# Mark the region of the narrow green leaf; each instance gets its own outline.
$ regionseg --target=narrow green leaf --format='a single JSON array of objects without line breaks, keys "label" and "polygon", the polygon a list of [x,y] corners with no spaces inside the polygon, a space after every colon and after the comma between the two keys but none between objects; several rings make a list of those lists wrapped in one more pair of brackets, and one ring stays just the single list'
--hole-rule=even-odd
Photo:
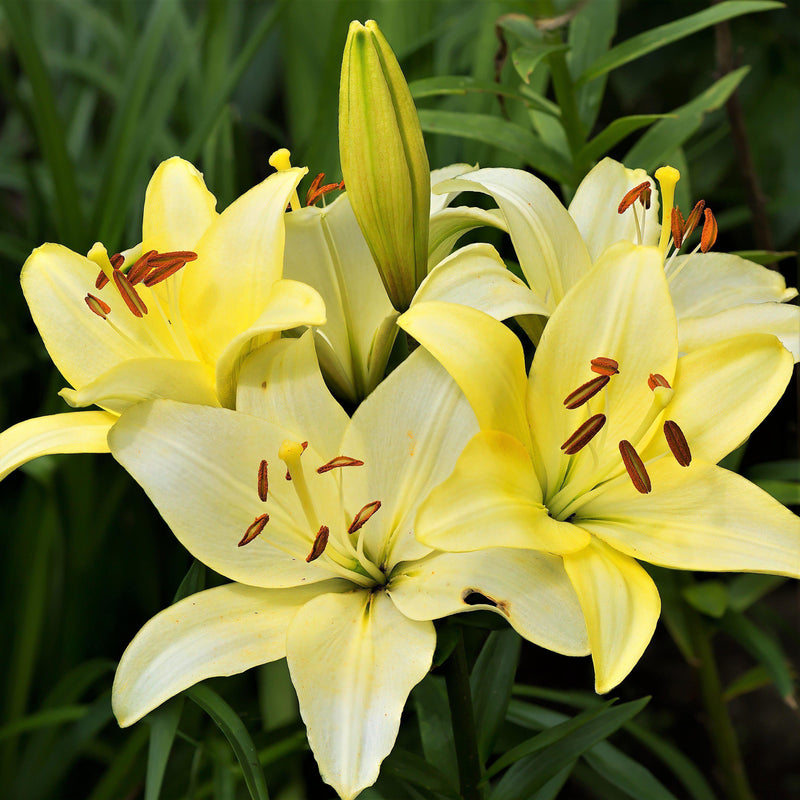
[{"label": "narrow green leaf", "polygon": [[531,75],[544,58],[553,53],[560,52],[565,52],[569,49],[569,45],[564,43],[554,43],[542,41],[514,50],[512,54],[512,62],[518,73],[525,83],[529,85]]},{"label": "narrow green leaf", "polygon": [[163,780],[170,754],[178,727],[183,707],[184,699],[180,696],[170,700],[149,714],[145,719],[150,726],[150,735],[145,784],[145,791],[144,800],[159,800]]},{"label": "narrow green leaf", "polygon": [[763,479],[755,479],[753,482],[782,504],[787,506],[794,505],[800,505],[800,482]]},{"label": "narrow green leaf", "polygon": [[430,674],[412,690],[411,699],[416,713],[423,753],[427,761],[438,766],[444,775],[450,779],[454,786],[458,783],[458,766],[452,733],[452,726],[446,688],[442,679]]},{"label": "narrow green leaf", "polygon": [[695,608],[705,614],[714,618],[719,618],[724,614],[728,604],[728,594],[726,585],[718,580],[708,580],[689,585],[683,588],[682,593],[685,599]]},{"label": "narrow green leaf", "polygon": [[629,151],[623,160],[628,165],[645,168],[650,173],[662,163],[665,157],[685,143],[699,128],[705,115],[723,105],[749,71],[749,67],[743,67],[724,76],[693,100],[670,113],[667,118],[653,125]]},{"label": "narrow green leaf", "polygon": [[480,141],[511,152],[523,159],[536,170],[560,182],[571,183],[571,166],[563,155],[545,144],[529,131],[517,125],[492,115],[429,110],[423,109],[418,112],[423,130],[429,133],[443,134]]},{"label": "narrow green leaf", "polygon": [[797,256],[797,251],[779,251],[757,250],[742,250],[740,251],[731,251],[731,254],[736,255],[752,262],[767,266],[777,263],[781,260]]},{"label": "narrow green leaf", "polygon": [[471,93],[500,95],[526,102],[526,97],[518,92],[493,81],[475,79],[471,76],[459,75],[447,75],[416,80],[409,83],[409,88],[414,99],[444,95],[465,95]]},{"label": "narrow green leaf", "polygon": [[779,480],[792,482],[796,482],[800,481],[800,459],[787,459],[777,461],[767,462],[750,467],[747,471],[746,476],[751,480]]},{"label": "narrow green leaf", "polygon": [[570,776],[578,761],[573,761],[569,764],[546,783],[531,796],[530,800],[554,800],[559,794],[564,785]]},{"label": "narrow green leaf", "polygon": [[253,741],[243,722],[227,702],[217,693],[203,684],[198,684],[183,693],[204,710],[212,719],[229,742],[240,766],[250,795],[253,800],[268,800],[269,796],[265,779]]},{"label": "narrow green leaf", "polygon": [[130,786],[140,754],[148,740],[148,732],[146,728],[142,727],[128,732],[127,740],[123,746],[116,750],[114,757],[104,775],[96,785],[86,800],[116,800],[124,795]]},{"label": "narrow green leaf", "polygon": [[577,155],[577,160],[589,163],[596,161],[607,154],[609,150],[626,137],[640,128],[648,126],[659,120],[666,118],[670,115],[660,114],[650,114],[646,115],[634,115],[620,118],[614,121],[584,145]]},{"label": "narrow green leaf", "polygon": [[478,742],[478,748],[481,761],[485,762],[491,752],[498,732],[505,719],[518,663],[521,646],[521,637],[512,629],[492,632],[488,637],[473,668],[470,680]]},{"label": "narrow green leaf", "polygon": [[579,82],[583,83],[617,68],[659,48],[723,21],[746,14],[777,9],[784,7],[783,3],[770,0],[727,0],[711,7],[673,22],[659,26],[629,39],[612,48],[594,62],[580,77]]},{"label": "narrow green leaf", "polygon": [[601,742],[584,754],[586,761],[591,768],[634,800],[645,798],[649,800],[678,800],[647,768],[607,742]]},{"label": "narrow green leaf", "polygon": [[723,701],[727,703],[733,699],[769,685],[773,682],[770,673],[762,666],[757,666],[748,670],[739,676],[730,683],[725,690],[722,696]]},{"label": "narrow green leaf", "polygon": [[48,709],[33,713],[15,721],[4,725],[0,729],[0,741],[7,738],[41,728],[56,726],[77,720],[85,716],[90,706],[85,705],[71,705]]},{"label": "narrow green leaf", "polygon": [[454,799],[459,797],[457,790],[453,787],[441,771],[417,755],[396,746],[394,749],[382,764],[382,772],[395,777],[400,778],[428,792],[435,792]]},{"label": "narrow green leaf", "polygon": [[533,47],[542,42],[543,36],[542,32],[536,25],[535,20],[528,16],[521,14],[510,13],[503,16],[498,19],[497,24],[503,29],[517,36],[522,43],[527,46]]},{"label": "narrow green leaf", "polygon": [[206,588],[206,568],[204,564],[195,558],[192,563],[180,584],[173,598],[173,604]]},{"label": "narrow green leaf", "polygon": [[787,577],[761,574],[745,573],[733,577],[728,585],[729,604],[731,609],[738,612],[744,611],[754,604],[759,599],[789,580]]}]

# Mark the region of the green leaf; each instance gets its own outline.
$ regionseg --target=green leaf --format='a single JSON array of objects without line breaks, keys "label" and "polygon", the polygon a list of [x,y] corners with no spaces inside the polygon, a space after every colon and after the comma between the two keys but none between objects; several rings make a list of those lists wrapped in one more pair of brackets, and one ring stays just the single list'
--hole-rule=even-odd
[{"label": "green leaf", "polygon": [[533,168],[560,182],[571,183],[571,166],[561,153],[546,145],[536,136],[522,127],[492,115],[484,114],[473,114],[422,109],[418,112],[423,131],[477,140],[511,152],[523,159]]},{"label": "green leaf", "polygon": [[458,777],[458,764],[453,740],[451,718],[445,684],[440,677],[429,675],[412,690],[411,699],[416,713],[423,753],[429,763],[438,765],[443,774],[451,779],[453,786],[457,785]]},{"label": "green leaf", "polygon": [[512,62],[518,73],[522,79],[526,84],[530,84],[530,77],[533,72],[545,57],[553,53],[569,51],[569,45],[562,43],[536,42],[537,43],[516,49],[512,54]]},{"label": "green leaf", "polygon": [[800,505],[800,482],[760,479],[752,481],[769,494],[779,502],[786,506],[795,505]]},{"label": "green leaf", "polygon": [[646,132],[623,159],[624,163],[643,168],[650,173],[662,163],[665,157],[686,142],[699,128],[705,115],[724,104],[748,72],[750,67],[743,67],[725,75],[697,97],[688,103],[676,109]]},{"label": "green leaf", "polygon": [[203,563],[195,559],[182,580],[173,598],[173,604],[184,598],[203,590],[206,586],[206,568]]},{"label": "green leaf", "polygon": [[719,618],[724,614],[728,604],[728,594],[726,585],[718,580],[709,580],[683,587],[682,593],[685,599],[697,610],[711,617]]},{"label": "green leaf", "polygon": [[488,637],[473,668],[470,680],[478,742],[478,748],[481,761],[485,762],[491,752],[498,732],[505,719],[518,663],[521,646],[521,637],[512,629],[492,632]]},{"label": "green leaf", "polygon": [[739,251],[731,251],[731,255],[735,255],[755,263],[768,266],[776,263],[784,259],[791,258],[797,255],[797,251],[779,251],[757,250],[743,250]]},{"label": "green leaf", "polygon": [[587,143],[579,152],[576,158],[580,161],[593,162],[598,160],[620,141],[640,128],[648,126],[655,122],[670,117],[665,114],[650,114],[646,115],[633,115],[619,118],[611,123]]},{"label": "green leaf", "polygon": [[764,479],[794,481],[800,480],[800,459],[787,459],[758,464],[751,467],[747,470],[746,475],[750,480]]},{"label": "green leaf", "polygon": [[454,75],[447,75],[416,80],[409,83],[409,88],[414,99],[443,95],[465,95],[471,93],[498,95],[514,98],[524,102],[526,99],[522,94],[494,81],[476,79],[470,76]]},{"label": "green leaf", "polygon": [[137,728],[128,732],[126,743],[114,753],[114,757],[102,778],[95,786],[87,800],[117,800],[128,790],[136,773],[140,755],[148,739],[148,731],[144,728]]},{"label": "green leaf", "polygon": [[242,721],[236,713],[220,695],[205,685],[199,684],[187,690],[183,693],[204,710],[212,719],[229,742],[240,766],[250,795],[253,800],[269,800],[269,795],[257,752],[250,735]]},{"label": "green leaf", "polygon": [[772,678],[769,672],[762,666],[757,666],[748,670],[738,677],[728,685],[722,695],[722,699],[726,703],[735,698],[744,695],[768,685],[772,684]]},{"label": "green leaf", "polygon": [[579,77],[579,84],[609,72],[646,54],[720,22],[739,16],[760,11],[778,9],[784,7],[782,3],[769,0],[727,0],[697,13],[688,16],[674,22],[659,26],[629,39],[614,47],[599,58]]},{"label": "green leaf", "polygon": [[0,741],[7,738],[17,736],[22,733],[43,728],[59,725],[81,719],[90,710],[88,705],[71,705],[44,710],[30,714],[0,727]]},{"label": "green leaf", "polygon": [[542,42],[543,35],[531,17],[522,14],[510,13],[501,17],[496,21],[499,27],[515,35],[525,45],[533,47]]},{"label": "green leaf", "polygon": [[634,800],[645,798],[649,800],[678,800],[647,768],[607,742],[600,742],[583,756],[591,768]]},{"label": "green leaf", "polygon": [[170,700],[146,716],[145,719],[150,726],[150,736],[145,784],[144,800],[159,800],[163,780],[170,754],[178,727],[183,707],[184,699],[180,696]]},{"label": "green leaf", "polygon": [[734,576],[728,585],[729,606],[734,611],[741,612],[747,609],[762,597],[789,580],[787,577],[761,574],[747,573]]},{"label": "green leaf", "polygon": [[455,799],[460,796],[441,771],[419,756],[396,746],[382,764],[382,772],[401,779],[430,792],[435,792]]}]

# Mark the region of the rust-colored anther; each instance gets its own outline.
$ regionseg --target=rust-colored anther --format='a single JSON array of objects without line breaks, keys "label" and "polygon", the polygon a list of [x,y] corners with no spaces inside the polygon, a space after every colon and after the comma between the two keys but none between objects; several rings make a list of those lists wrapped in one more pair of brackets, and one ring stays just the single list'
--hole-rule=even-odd
[{"label": "rust-colored anther", "polygon": [[139,296],[135,289],[130,283],[125,275],[120,270],[114,270],[113,274],[114,282],[123,300],[133,315],[139,318],[143,317],[147,312],[147,308]]},{"label": "rust-colored anther", "polygon": [[639,197],[639,201],[644,209],[649,209],[651,204],[651,196],[652,192],[649,183],[647,187],[642,191]]},{"label": "rust-colored anther", "polygon": [[660,374],[656,373],[657,374],[650,374],[648,380],[648,387],[653,391],[658,387],[671,388],[670,384],[664,376]]},{"label": "rust-colored anther", "polygon": [[671,228],[675,249],[679,250],[682,245],[685,226],[685,222],[679,208],[676,206],[671,209]]},{"label": "rust-colored anther", "polygon": [[258,488],[258,495],[262,502],[266,502],[268,495],[268,462],[265,460],[261,460],[258,471],[258,480],[257,484]]},{"label": "rust-colored anther", "polygon": [[183,259],[174,259],[174,260],[161,263],[153,267],[151,272],[143,279],[143,283],[149,288],[167,279],[184,267],[186,263]]},{"label": "rust-colored anther", "polygon": [[649,181],[646,181],[633,188],[624,195],[618,207],[618,213],[622,214],[631,206],[647,192],[647,205],[644,206],[649,208],[649,197],[651,190]]},{"label": "rust-colored anther", "polygon": [[579,407],[584,404],[605,387],[611,378],[607,375],[600,375],[583,384],[566,397],[563,404],[569,409],[574,409]]},{"label": "rust-colored anther", "polygon": [[185,263],[193,261],[197,259],[197,253],[193,251],[170,251],[159,253],[156,251],[152,251],[153,255],[149,256],[149,263],[154,265],[175,260],[180,260]]},{"label": "rust-colored anther", "polygon": [[619,448],[625,468],[635,488],[641,493],[646,494],[651,491],[651,482],[649,476],[641,459],[631,443],[625,439],[619,442]]},{"label": "rust-colored anther", "polygon": [[327,184],[320,186],[321,182],[324,177],[324,173],[319,173],[314,179],[311,184],[306,195],[306,206],[313,206],[317,201],[321,197],[325,194],[343,188],[343,182]]},{"label": "rust-colored anther", "polygon": [[247,529],[243,537],[238,543],[238,548],[248,544],[261,534],[269,520],[269,514],[263,514],[256,517],[252,524]]},{"label": "rust-colored anther", "polygon": [[598,357],[591,360],[591,370],[597,374],[610,376],[619,373],[619,364],[615,359],[607,357]]},{"label": "rust-colored anther", "polygon": [[120,253],[115,253],[109,257],[109,261],[114,269],[120,269],[124,263],[124,256]]},{"label": "rust-colored anther", "polygon": [[307,563],[313,561],[320,557],[323,553],[327,544],[329,535],[329,528],[323,524],[317,533],[311,550],[306,559]]},{"label": "rust-colored anther", "polygon": [[377,500],[366,504],[355,516],[348,529],[348,533],[354,533],[362,527],[381,506],[381,501]]},{"label": "rust-colored anther", "polygon": [[595,414],[587,420],[562,444],[560,449],[564,451],[565,455],[573,455],[577,453],[590,442],[593,437],[601,430],[607,420],[605,414]]},{"label": "rust-colored anther", "polygon": [[692,457],[686,438],[679,426],[674,421],[668,420],[664,422],[663,431],[669,447],[672,453],[679,465],[686,467],[690,465]]},{"label": "rust-colored anther", "polygon": [[716,241],[718,230],[716,219],[710,209],[706,208],[704,211],[705,218],[701,235],[701,244],[700,246],[701,252],[705,253],[709,251]]},{"label": "rust-colored anther", "polygon": [[98,275],[95,282],[95,288],[100,289],[104,288],[109,282],[107,275],[101,270]]},{"label": "rust-colored anther", "polygon": [[684,226],[683,235],[684,241],[692,234],[699,223],[702,214],[705,207],[705,200],[699,200],[694,207],[687,218]]},{"label": "rust-colored anther", "polygon": [[317,468],[317,473],[322,474],[337,468],[353,466],[361,466],[365,463],[363,461],[346,456],[336,456],[328,462]]},{"label": "rust-colored anther", "polygon": [[84,298],[87,305],[90,309],[92,311],[103,319],[106,319],[111,310],[109,305],[99,298],[91,294],[87,294],[85,298]]},{"label": "rust-colored anther", "polygon": [[158,251],[151,250],[141,256],[131,267],[126,274],[129,283],[134,286],[143,280],[147,275],[151,268],[150,258]]}]

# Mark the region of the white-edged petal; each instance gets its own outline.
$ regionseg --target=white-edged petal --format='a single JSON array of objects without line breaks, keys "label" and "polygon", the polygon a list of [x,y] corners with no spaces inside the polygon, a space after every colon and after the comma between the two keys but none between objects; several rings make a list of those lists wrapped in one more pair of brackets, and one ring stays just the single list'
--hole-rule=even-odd
[{"label": "white-edged petal", "polygon": [[501,211],[497,209],[486,210],[472,207],[458,206],[444,209],[431,216],[429,231],[429,256],[428,267],[429,271],[443,260],[453,249],[457,241],[467,232],[479,227],[490,227],[508,231],[505,219]]},{"label": "white-edged petal", "polygon": [[447,207],[453,199],[457,196],[458,192],[443,193],[439,193],[438,186],[445,181],[455,178],[466,173],[475,171],[478,167],[465,163],[456,163],[440,168],[431,171],[430,175],[432,192],[430,210],[431,216]]},{"label": "white-edged petal", "polygon": [[311,746],[323,779],[332,786],[343,800],[351,800],[377,779],[381,763],[394,746],[404,705],[411,690],[430,670],[436,639],[433,623],[410,620],[401,614],[384,592],[358,591],[344,594],[326,594],[307,603],[295,616],[289,628],[287,640],[287,659]]}]

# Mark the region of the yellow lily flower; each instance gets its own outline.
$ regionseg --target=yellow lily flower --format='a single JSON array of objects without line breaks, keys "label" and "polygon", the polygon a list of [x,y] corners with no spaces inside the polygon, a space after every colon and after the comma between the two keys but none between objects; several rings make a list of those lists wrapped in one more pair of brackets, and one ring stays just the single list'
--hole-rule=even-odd
[{"label": "yellow lily flower", "polygon": [[297,282],[281,279],[284,237],[284,208],[305,170],[289,170],[273,175],[235,201],[221,215],[215,211],[216,199],[206,188],[201,175],[189,162],[173,157],[157,167],[145,194],[142,243],[120,254],[110,256],[99,242],[86,257],[57,244],[46,243],[32,252],[22,269],[21,283],[30,311],[52,360],[72,387],[59,393],[72,407],[99,405],[104,411],[75,412],[27,420],[0,434],[0,479],[24,462],[41,455],[60,452],[108,452],[106,434],[121,412],[132,404],[154,398],[169,398],[206,405],[232,405],[240,360],[254,348],[280,335],[282,329],[325,322],[323,301],[313,289]]},{"label": "yellow lily flower", "polygon": [[427,545],[450,551],[479,552],[482,547],[533,548],[553,552],[555,544],[576,546],[562,557],[586,618],[598,692],[608,692],[632,670],[651,637],[661,609],[656,587],[636,559],[676,569],[761,572],[800,577],[800,520],[776,501],[743,478],[714,465],[749,435],[779,399],[792,373],[792,356],[773,335],[746,335],[701,347],[679,359],[676,321],[659,249],[620,242],[606,249],[592,270],[565,295],[546,327],[526,377],[522,349],[516,337],[502,325],[473,309],[438,303],[421,304],[400,317],[398,324],[436,356],[461,386],[478,418],[481,431],[467,446],[450,478],[433,491],[418,513],[416,535]]},{"label": "yellow lily flower", "polygon": [[[548,316],[609,246],[621,240],[659,247],[677,316],[680,352],[685,352],[747,333],[770,333],[778,337],[797,362],[800,358],[800,308],[785,303],[797,295],[797,289],[787,288],[781,274],[731,254],[710,252],[715,224],[708,211],[703,247],[680,256],[681,245],[701,220],[702,204],[685,219],[673,205],[675,184],[680,174],[669,166],[656,172],[662,190],[661,205],[655,183],[643,169],[632,170],[606,157],[582,180],[568,209],[540,179],[520,170],[495,168],[477,170],[440,185],[439,190],[481,192],[492,196],[501,210],[526,281]],[[663,210],[659,223],[659,204]]]},{"label": "yellow lily flower", "polygon": [[[126,411],[108,436],[113,454],[144,488],[180,541],[194,556],[234,582],[190,596],[158,614],[144,626],[121,657],[111,700],[120,725],[128,726],[173,695],[205,678],[236,673],[286,656],[311,746],[324,778],[343,799],[352,798],[376,780],[381,762],[393,747],[407,694],[430,670],[436,637],[432,619],[481,607],[502,615],[526,638],[562,654],[587,654],[586,632],[578,603],[559,557],[541,553],[498,549],[459,554],[438,553],[416,541],[412,522],[422,498],[452,470],[458,455],[477,429],[476,420],[460,390],[431,356],[421,349],[399,367],[358,407],[351,420],[329,393],[317,366],[312,335],[309,331],[298,340],[284,339],[253,353],[244,364],[237,389],[237,411],[162,401],[141,404]],[[495,602],[472,606],[466,601],[481,594]]]}]

